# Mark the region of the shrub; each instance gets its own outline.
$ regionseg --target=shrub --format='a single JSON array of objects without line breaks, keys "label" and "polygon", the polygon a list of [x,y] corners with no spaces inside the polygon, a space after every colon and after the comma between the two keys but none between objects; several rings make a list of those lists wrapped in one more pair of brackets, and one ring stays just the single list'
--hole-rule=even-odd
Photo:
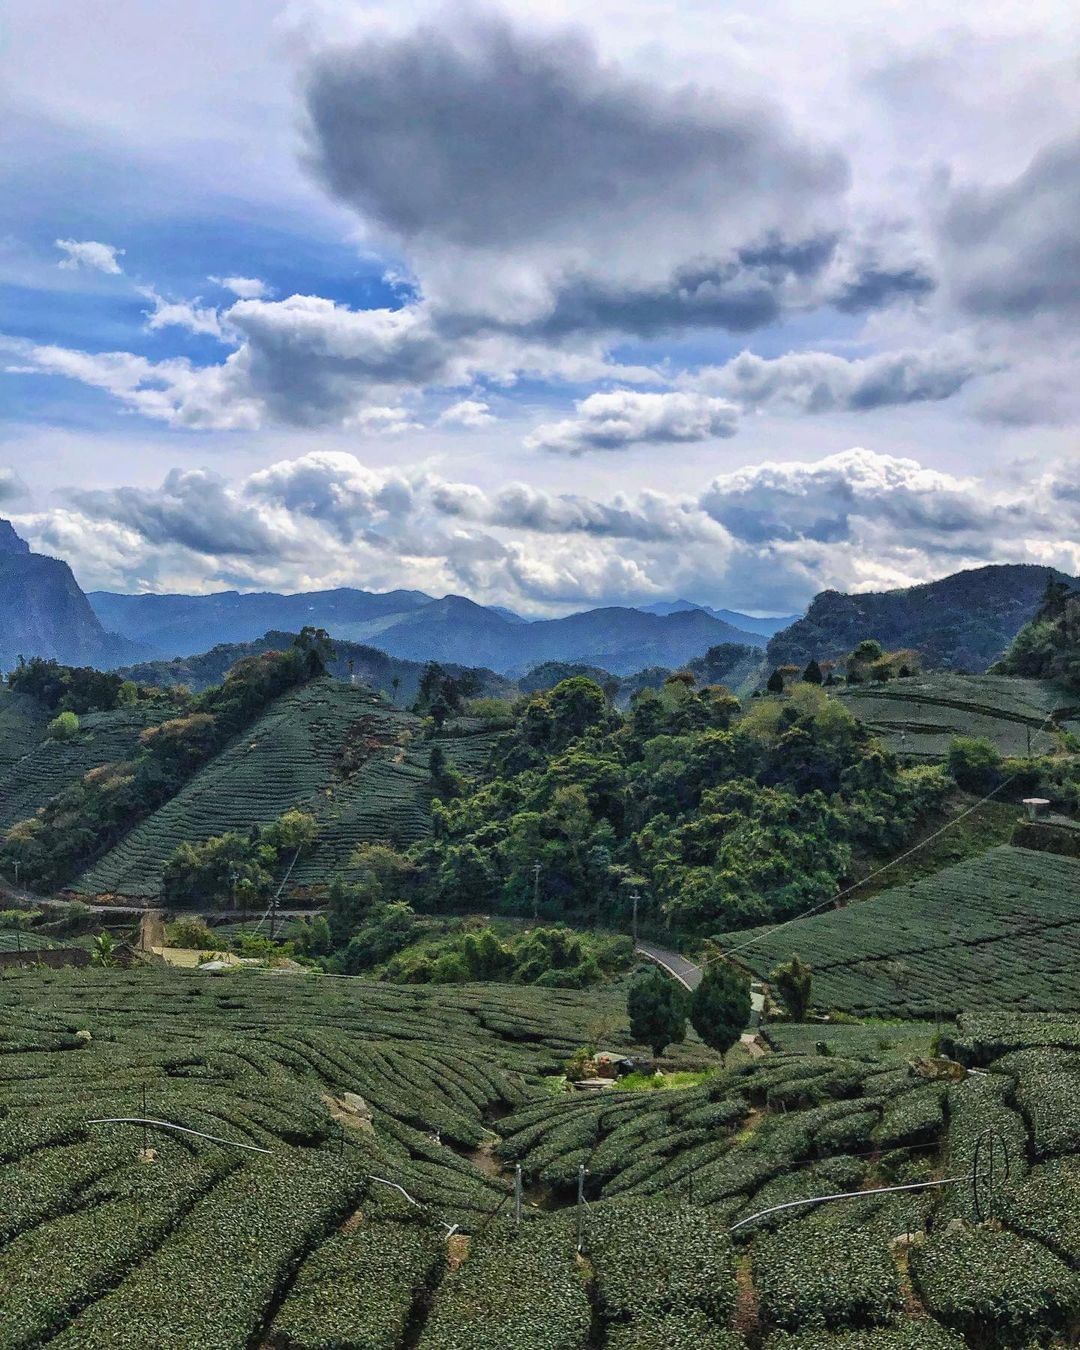
[{"label": "shrub", "polygon": [[1043,1247],[1009,1232],[981,1228],[939,1231],[911,1253],[911,1269],[922,1300],[933,1315],[965,1336],[980,1337],[992,1326],[1000,1345],[1045,1344],[1050,1334],[1067,1326],[1080,1306],[1080,1287],[1067,1266]]},{"label": "shrub", "polygon": [[166,930],[168,945],[173,947],[205,951],[214,950],[221,945],[203,919],[198,916],[192,916],[179,919],[169,924]]},{"label": "shrub", "polygon": [[48,724],[47,733],[50,739],[58,741],[67,741],[72,740],[78,736],[80,728],[79,718],[73,711],[63,711]]},{"label": "shrub", "polygon": [[955,737],[950,743],[947,760],[949,771],[959,786],[973,792],[985,793],[993,788],[999,780],[1002,757],[992,742],[985,738],[973,737]]}]

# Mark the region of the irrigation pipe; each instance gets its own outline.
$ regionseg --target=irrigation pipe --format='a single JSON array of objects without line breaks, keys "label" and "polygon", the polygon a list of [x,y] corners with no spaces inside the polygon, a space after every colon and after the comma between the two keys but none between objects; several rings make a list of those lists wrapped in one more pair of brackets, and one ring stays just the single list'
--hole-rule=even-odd
[{"label": "irrigation pipe", "polygon": [[[369,1173],[367,1180],[383,1184],[398,1192],[412,1205],[418,1209],[423,1210],[423,1206],[405,1191],[401,1185]],[[446,1237],[450,1237],[460,1228],[458,1224],[451,1225],[442,1220],[435,1220],[447,1230]]]},{"label": "irrigation pipe", "polygon": [[862,1198],[882,1194],[916,1190],[949,1185],[972,1180],[968,1174],[959,1177],[842,1193],[837,1193],[791,1201],[768,1208],[745,1218],[731,1227],[728,1231],[732,1233],[760,1218],[797,1207],[850,1198]]},{"label": "irrigation pipe", "polygon": [[129,1117],[127,1118],[100,1118],[88,1120],[87,1125],[120,1124],[136,1124],[173,1130],[221,1144],[266,1155],[272,1155],[272,1150],[223,1138],[178,1125],[174,1123],[154,1119]]}]

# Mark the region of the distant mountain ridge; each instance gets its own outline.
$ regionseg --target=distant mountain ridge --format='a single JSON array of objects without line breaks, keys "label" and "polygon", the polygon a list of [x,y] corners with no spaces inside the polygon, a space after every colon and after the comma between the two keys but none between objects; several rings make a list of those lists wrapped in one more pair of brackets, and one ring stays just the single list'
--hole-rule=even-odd
[{"label": "distant mountain ridge", "polygon": [[864,638],[876,638],[887,649],[907,648],[918,651],[929,668],[981,673],[1000,657],[1022,627],[1035,616],[1050,577],[1076,589],[1080,581],[1054,569],[1029,564],[1003,564],[962,571],[933,582],[893,591],[846,594],[829,590],[816,595],[805,616],[770,639],[765,655],[770,665],[804,665],[810,660],[840,660]]},{"label": "distant mountain ridge", "polygon": [[182,658],[220,645],[258,641],[268,631],[296,632],[306,624],[326,628],[335,639],[375,647],[393,657],[419,662],[431,660],[471,667],[486,667],[503,675],[516,675],[549,660],[599,665],[615,674],[629,674],[654,664],[675,669],[722,642],[763,647],[767,638],[762,633],[745,632],[693,605],[663,616],[628,607],[609,607],[579,612],[559,619],[527,621],[512,612],[478,604],[462,596],[450,595],[435,599],[418,591],[369,592],[345,587],[337,590],[295,594],[224,592],[206,596],[89,594],[100,621],[142,646],[150,658]]},{"label": "distant mountain ridge", "polygon": [[682,599],[673,601],[663,601],[635,607],[646,613],[665,615],[692,610],[699,610],[746,633],[754,633],[769,637],[799,620],[800,615],[755,617],[727,609],[718,609]]},{"label": "distant mountain ridge", "polygon": [[109,666],[138,655],[138,646],[105,629],[65,561],[32,552],[28,543],[18,535],[9,521],[0,519],[0,667],[6,670],[16,665],[20,657],[44,656],[67,664]]}]

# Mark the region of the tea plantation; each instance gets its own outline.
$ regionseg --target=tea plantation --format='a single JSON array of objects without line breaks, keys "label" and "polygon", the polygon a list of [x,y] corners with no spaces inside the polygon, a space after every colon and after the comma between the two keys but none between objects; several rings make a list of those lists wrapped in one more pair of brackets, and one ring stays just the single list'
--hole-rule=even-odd
[{"label": "tea plantation", "polygon": [[847,709],[896,752],[908,758],[929,760],[944,757],[953,737],[979,737],[991,740],[1002,754],[1017,756],[1050,752],[1058,738],[1055,725],[1077,731],[1078,697],[1046,680],[990,675],[965,675],[940,671],[928,675],[842,689],[835,694]]},{"label": "tea plantation", "polygon": [[1004,845],[911,884],[881,892],[873,898],[808,918],[792,929],[742,931],[719,936],[722,950],[738,948],[737,959],[763,977],[794,950],[814,969],[814,999],[820,1006],[868,1016],[932,1017],[977,1008],[1080,1011],[1080,861]]},{"label": "tea plantation", "polygon": [[176,846],[235,829],[246,834],[253,824],[266,824],[295,806],[316,815],[320,825],[318,851],[309,861],[301,860],[290,878],[293,889],[323,883],[345,864],[358,843],[375,839],[406,845],[422,837],[429,829],[432,785],[428,766],[433,746],[441,746],[448,766],[469,775],[485,763],[494,738],[480,722],[463,718],[450,723],[441,737],[419,740],[420,719],[380,699],[368,689],[320,678],[276,699],[246,734],[237,738],[182,787],[180,791],[77,879],[72,889],[80,895],[155,898],[159,892],[163,867]]},{"label": "tea plantation", "polygon": [[[947,1051],[980,1072],[946,1084],[919,1077],[898,1054],[856,1041],[830,1055],[782,1052],[713,1073],[697,1088],[552,1096],[547,1079],[581,1043],[630,1048],[616,995],[500,986],[394,987],[326,977],[92,970],[16,972],[0,982],[0,1345],[208,1350],[420,1347],[424,1350],[700,1350],[960,1350],[964,1347],[1063,1347],[1074,1343],[1080,1301],[1080,1020],[1066,1016],[968,1015],[944,1032]],[[978,1139],[992,1126],[1009,1146],[1010,1176],[982,1192],[982,1219],[968,1179]],[[960,1176],[958,1184],[754,1215],[813,1195]],[[524,1214],[515,1223],[511,1176],[519,1163],[525,1180]],[[94,1120],[144,1116],[195,1132]],[[681,1062],[711,1062],[701,1047],[685,1046]],[[581,1166],[586,1206],[574,1204]]]}]

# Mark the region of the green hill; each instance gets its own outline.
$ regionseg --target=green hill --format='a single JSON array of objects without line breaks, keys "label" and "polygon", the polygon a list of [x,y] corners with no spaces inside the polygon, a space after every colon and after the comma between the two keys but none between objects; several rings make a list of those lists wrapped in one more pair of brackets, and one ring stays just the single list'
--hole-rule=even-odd
[{"label": "green hill", "polygon": [[449,722],[442,737],[420,740],[420,718],[386,703],[370,690],[328,679],[315,680],[276,699],[259,719],[189,780],[177,793],[76,880],[70,889],[85,896],[115,895],[151,899],[158,896],[164,864],[179,843],[198,842],[230,830],[246,833],[254,825],[266,825],[294,806],[315,814],[321,827],[316,849],[293,870],[291,888],[326,883],[360,841],[379,840],[407,846],[429,830],[432,784],[428,766],[433,745],[440,745],[450,766],[466,774],[477,771],[494,740],[481,723],[465,719]]},{"label": "green hill", "polygon": [[[166,660],[147,661],[122,669],[118,673],[138,684],[166,688],[182,685],[196,692],[221,682],[228,670],[245,657],[268,651],[287,649],[294,642],[295,634],[272,629],[253,641],[221,644],[196,655]],[[333,643],[334,656],[328,663],[328,671],[339,679],[369,686],[400,706],[410,706],[416,699],[425,663],[390,656],[377,648],[334,638]],[[478,694],[503,697],[516,694],[516,686],[509,680],[488,669],[450,664],[443,667],[450,676],[459,677],[467,672],[472,677]]]},{"label": "green hill", "polygon": [[[79,732],[72,740],[57,740],[44,736],[44,719],[31,714],[26,719],[27,728],[40,726],[42,735],[22,756],[4,766],[0,786],[0,830],[33,815],[52,797],[93,769],[103,765],[129,758],[136,749],[141,731],[160,722],[169,714],[160,702],[146,702],[109,711],[86,714],[79,719]],[[19,695],[8,695],[9,699],[19,699]]]},{"label": "green hill", "polygon": [[722,950],[738,947],[737,959],[762,978],[794,951],[813,968],[813,998],[816,1005],[866,1015],[919,1017],[979,1008],[1025,1011],[1080,1010],[1080,861],[1004,845],[928,877],[774,931],[759,929],[721,935],[717,940]]},{"label": "green hill", "polygon": [[1050,577],[1070,587],[1080,583],[1052,569],[1030,565],[995,565],[963,571],[933,582],[897,590],[849,594],[826,590],[815,597],[805,616],[770,639],[766,653],[770,668],[790,663],[803,667],[811,660],[842,660],[862,639],[875,638],[887,649],[914,649],[928,668],[983,671],[1002,654],[1021,628],[1036,614]]},{"label": "green hill", "polygon": [[1050,752],[1058,739],[1055,726],[1076,730],[1080,713],[1080,697],[1052,681],[996,675],[973,676],[944,672],[834,690],[845,707],[895,752],[907,758],[928,759],[944,757],[954,736],[983,737],[993,742],[1004,756]]}]

